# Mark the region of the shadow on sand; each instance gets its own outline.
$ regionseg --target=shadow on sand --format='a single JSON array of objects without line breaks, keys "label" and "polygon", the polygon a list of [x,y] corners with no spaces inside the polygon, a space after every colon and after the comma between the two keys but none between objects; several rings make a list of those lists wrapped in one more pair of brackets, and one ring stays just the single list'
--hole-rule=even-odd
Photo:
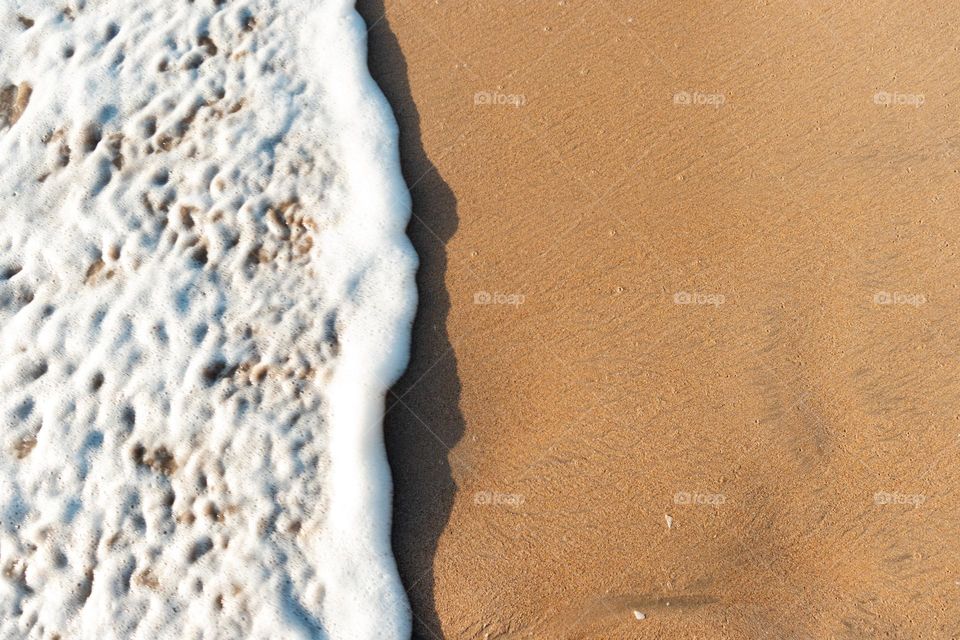
[{"label": "shadow on sand", "polygon": [[434,561],[438,540],[448,521],[456,490],[447,453],[463,435],[464,423],[459,407],[460,386],[456,361],[446,329],[450,300],[445,284],[447,264],[446,244],[458,227],[455,196],[430,162],[422,145],[419,115],[410,90],[405,59],[387,19],[383,0],[358,0],[356,8],[370,27],[368,62],[370,72],[390,103],[400,128],[400,149],[404,176],[411,189],[414,216],[407,231],[421,260],[417,280],[419,303],[413,331],[411,360],[407,371],[386,399],[389,410],[385,423],[386,446],[394,482],[393,547],[401,577],[411,602],[414,618],[414,638],[442,638],[434,597]]}]

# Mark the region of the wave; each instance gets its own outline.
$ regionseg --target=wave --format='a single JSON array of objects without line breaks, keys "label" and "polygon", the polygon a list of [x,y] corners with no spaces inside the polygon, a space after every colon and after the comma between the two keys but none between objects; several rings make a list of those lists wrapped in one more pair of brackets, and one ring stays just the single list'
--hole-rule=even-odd
[{"label": "wave", "polygon": [[140,638],[406,638],[411,617],[390,550],[391,489],[382,436],[384,395],[406,366],[416,298],[416,256],[405,234],[411,204],[399,167],[397,127],[387,103],[366,69],[366,30],[351,1],[75,0],[64,8],[39,0],[0,7],[0,401],[4,451],[0,456],[1,637]]}]

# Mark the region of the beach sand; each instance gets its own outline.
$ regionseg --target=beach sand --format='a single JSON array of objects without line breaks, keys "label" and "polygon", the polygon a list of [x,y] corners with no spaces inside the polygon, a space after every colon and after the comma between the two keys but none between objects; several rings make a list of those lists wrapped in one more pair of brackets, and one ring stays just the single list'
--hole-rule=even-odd
[{"label": "beach sand", "polygon": [[960,117],[955,26],[960,11],[937,3],[705,3],[580,1],[460,3],[360,0],[370,31],[370,67],[399,118],[405,176],[412,190],[415,218],[409,230],[420,257],[420,301],[411,366],[390,397],[386,435],[395,484],[394,551],[413,605],[417,638],[777,638],[956,637],[960,632],[960,466],[960,316],[957,202]]}]

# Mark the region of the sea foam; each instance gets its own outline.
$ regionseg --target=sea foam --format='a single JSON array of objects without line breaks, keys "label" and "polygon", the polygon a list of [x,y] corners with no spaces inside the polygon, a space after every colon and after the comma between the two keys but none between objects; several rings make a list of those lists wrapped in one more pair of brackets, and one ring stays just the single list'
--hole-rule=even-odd
[{"label": "sea foam", "polygon": [[0,5],[0,539],[0,638],[404,638],[411,632],[408,607],[390,551],[390,481],[382,438],[383,395],[405,367],[414,308],[416,257],[404,232],[411,204],[399,168],[396,124],[366,65],[366,31],[350,0],[69,0],[28,0]]}]

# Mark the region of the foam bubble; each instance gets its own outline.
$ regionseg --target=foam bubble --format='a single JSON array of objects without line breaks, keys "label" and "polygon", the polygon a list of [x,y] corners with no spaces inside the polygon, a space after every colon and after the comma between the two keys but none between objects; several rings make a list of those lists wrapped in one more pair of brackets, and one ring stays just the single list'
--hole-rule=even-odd
[{"label": "foam bubble", "polygon": [[399,168],[396,126],[385,100],[367,72],[365,29],[350,0],[197,2],[158,0],[74,0],[61,6],[28,0],[0,7],[0,303],[0,549],[0,637],[101,637],[402,638],[410,634],[410,615],[389,547],[390,481],[382,439],[383,395],[406,366],[414,307],[416,257],[404,232],[411,204]]}]

